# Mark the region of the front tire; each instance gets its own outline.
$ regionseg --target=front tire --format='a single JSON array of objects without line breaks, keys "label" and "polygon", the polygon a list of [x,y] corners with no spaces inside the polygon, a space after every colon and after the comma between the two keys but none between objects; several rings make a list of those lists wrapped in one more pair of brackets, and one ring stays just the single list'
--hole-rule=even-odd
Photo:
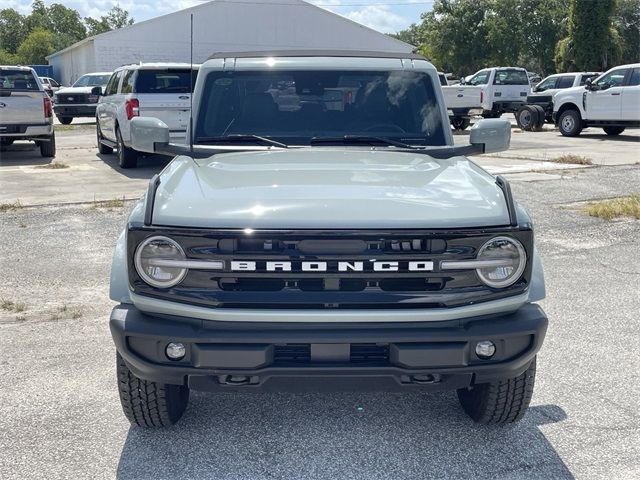
[{"label": "front tire", "polygon": [[66,125],[68,125],[72,123],[73,119],[73,117],[69,117],[59,116],[57,117],[61,124]]},{"label": "front tire", "polygon": [[189,396],[189,391],[188,387],[181,385],[162,384],[139,379],[129,369],[121,356],[117,353],[117,373],[119,394],[124,414],[131,424],[146,428],[166,427],[175,424],[182,416],[188,404]]},{"label": "front tire", "polygon": [[117,149],[118,162],[120,167],[124,169],[130,168],[134,168],[137,166],[138,156],[137,152],[134,150],[125,146],[119,128],[116,128]]},{"label": "front tire", "polygon": [[52,158],[56,156],[56,150],[55,135],[53,132],[50,136],[48,141],[40,141],[39,144],[41,156],[47,158]]},{"label": "front tire", "polygon": [[625,127],[619,127],[611,126],[609,127],[603,127],[604,132],[609,136],[616,136],[621,134],[625,129]]},{"label": "front tire", "polygon": [[532,397],[535,382],[536,358],[534,358],[526,371],[517,377],[474,386],[470,388],[458,389],[457,392],[460,403],[465,411],[476,423],[501,425],[519,421],[527,411]]},{"label": "front tire", "polygon": [[580,112],[574,109],[564,110],[560,116],[558,122],[558,127],[560,132],[563,136],[572,137],[578,136],[582,130],[582,121]]}]

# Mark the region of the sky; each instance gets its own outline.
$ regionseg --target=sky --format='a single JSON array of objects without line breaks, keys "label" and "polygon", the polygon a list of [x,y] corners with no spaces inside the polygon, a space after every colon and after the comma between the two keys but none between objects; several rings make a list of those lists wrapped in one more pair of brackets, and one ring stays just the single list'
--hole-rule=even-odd
[{"label": "sky", "polygon": [[[384,33],[393,33],[405,28],[411,24],[420,21],[420,13],[431,9],[434,0],[306,0],[319,6]],[[45,0],[45,4],[59,3],[79,11],[82,17],[88,16],[99,18],[114,5],[118,4],[127,11],[137,22],[202,3],[207,0],[66,0]],[[24,15],[29,13],[32,0],[2,0],[3,8],[14,8]]]}]

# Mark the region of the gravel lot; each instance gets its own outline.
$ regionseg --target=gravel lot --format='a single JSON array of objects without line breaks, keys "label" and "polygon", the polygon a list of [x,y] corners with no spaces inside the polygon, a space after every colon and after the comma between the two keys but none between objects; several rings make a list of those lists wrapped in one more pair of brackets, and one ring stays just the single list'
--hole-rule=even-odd
[{"label": "gravel lot", "polygon": [[[515,197],[528,208],[534,219],[547,280],[547,300],[543,303],[551,324],[539,358],[537,384],[531,409],[520,424],[505,428],[477,427],[464,415],[453,392],[438,394],[305,394],[219,395],[195,394],[181,423],[165,431],[146,431],[130,427],[120,410],[115,381],[115,352],[108,329],[108,316],[113,303],[107,298],[111,251],[132,202],[111,209],[92,203],[91,184],[84,184],[85,195],[75,198],[74,182],[99,178],[112,199],[126,185],[128,199],[142,192],[149,176],[164,165],[165,159],[147,159],[143,169],[124,174],[94,154],[92,131],[77,129],[59,133],[60,158],[73,168],[33,173],[36,156],[18,150],[3,152],[0,161],[0,204],[16,200],[5,192],[20,189],[23,208],[0,213],[1,274],[0,299],[25,304],[24,312],[0,311],[0,476],[4,479],[49,478],[133,478],[297,479],[554,478],[640,479],[640,361],[637,354],[640,301],[640,221],[605,221],[583,215],[577,202],[639,192],[640,167],[632,162],[639,146],[637,133],[617,142],[592,137],[592,156],[607,158],[614,148],[627,149],[628,165],[522,173],[511,176]],[[545,132],[516,141],[526,153],[526,142],[555,142],[556,132]],[[531,155],[524,159],[486,160],[503,169],[538,161]],[[55,196],[54,206],[43,201],[37,187],[48,188]],[[89,203],[60,205],[65,199]]]}]

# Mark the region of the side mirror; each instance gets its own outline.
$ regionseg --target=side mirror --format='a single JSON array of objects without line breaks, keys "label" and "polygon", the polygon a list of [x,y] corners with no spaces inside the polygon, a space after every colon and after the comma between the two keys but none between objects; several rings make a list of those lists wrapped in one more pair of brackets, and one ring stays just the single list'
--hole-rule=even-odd
[{"label": "side mirror", "polygon": [[132,148],[135,150],[148,153],[156,153],[158,150],[156,143],[166,145],[170,142],[169,128],[166,124],[157,118],[149,117],[133,117],[130,123],[130,132]]},{"label": "side mirror", "polygon": [[483,153],[494,153],[508,150],[510,145],[511,129],[511,125],[510,120],[499,118],[497,119],[483,119],[474,124],[470,131],[470,143],[473,145],[483,144]]},{"label": "side mirror", "polygon": [[91,89],[91,95],[103,96],[103,92],[102,87],[98,86],[96,86]]}]

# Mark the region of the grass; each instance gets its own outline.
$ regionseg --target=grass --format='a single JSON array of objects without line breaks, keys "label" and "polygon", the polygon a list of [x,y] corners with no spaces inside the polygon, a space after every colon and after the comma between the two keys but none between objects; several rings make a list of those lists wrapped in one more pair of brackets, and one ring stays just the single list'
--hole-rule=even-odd
[{"label": "grass", "polygon": [[100,208],[111,210],[116,208],[120,208],[124,207],[125,200],[123,196],[123,198],[115,198],[110,200],[104,201],[94,201],[90,208],[93,210]]},{"label": "grass", "polygon": [[69,168],[69,165],[67,165],[63,163],[55,161],[52,162],[48,164],[36,166],[35,168],[42,169],[64,169]]},{"label": "grass", "polygon": [[18,201],[17,201],[13,203],[0,203],[0,213],[8,212],[10,211],[14,211],[23,208],[22,204]]},{"label": "grass", "polygon": [[593,165],[593,161],[586,157],[573,154],[565,154],[558,157],[548,160],[551,162],[564,164],[585,165]]},{"label": "grass", "polygon": [[634,193],[634,195],[612,199],[589,203],[585,208],[585,212],[590,216],[603,218],[607,220],[622,217],[629,217],[637,219],[640,219],[640,195]]},{"label": "grass", "polygon": [[60,320],[65,318],[78,319],[82,317],[83,313],[80,308],[76,307],[70,307],[64,304],[49,316],[49,320],[52,321]]},{"label": "grass", "polygon": [[10,312],[17,313],[23,313],[26,309],[26,305],[23,303],[17,303],[9,300],[3,299],[0,303],[0,309]]}]

